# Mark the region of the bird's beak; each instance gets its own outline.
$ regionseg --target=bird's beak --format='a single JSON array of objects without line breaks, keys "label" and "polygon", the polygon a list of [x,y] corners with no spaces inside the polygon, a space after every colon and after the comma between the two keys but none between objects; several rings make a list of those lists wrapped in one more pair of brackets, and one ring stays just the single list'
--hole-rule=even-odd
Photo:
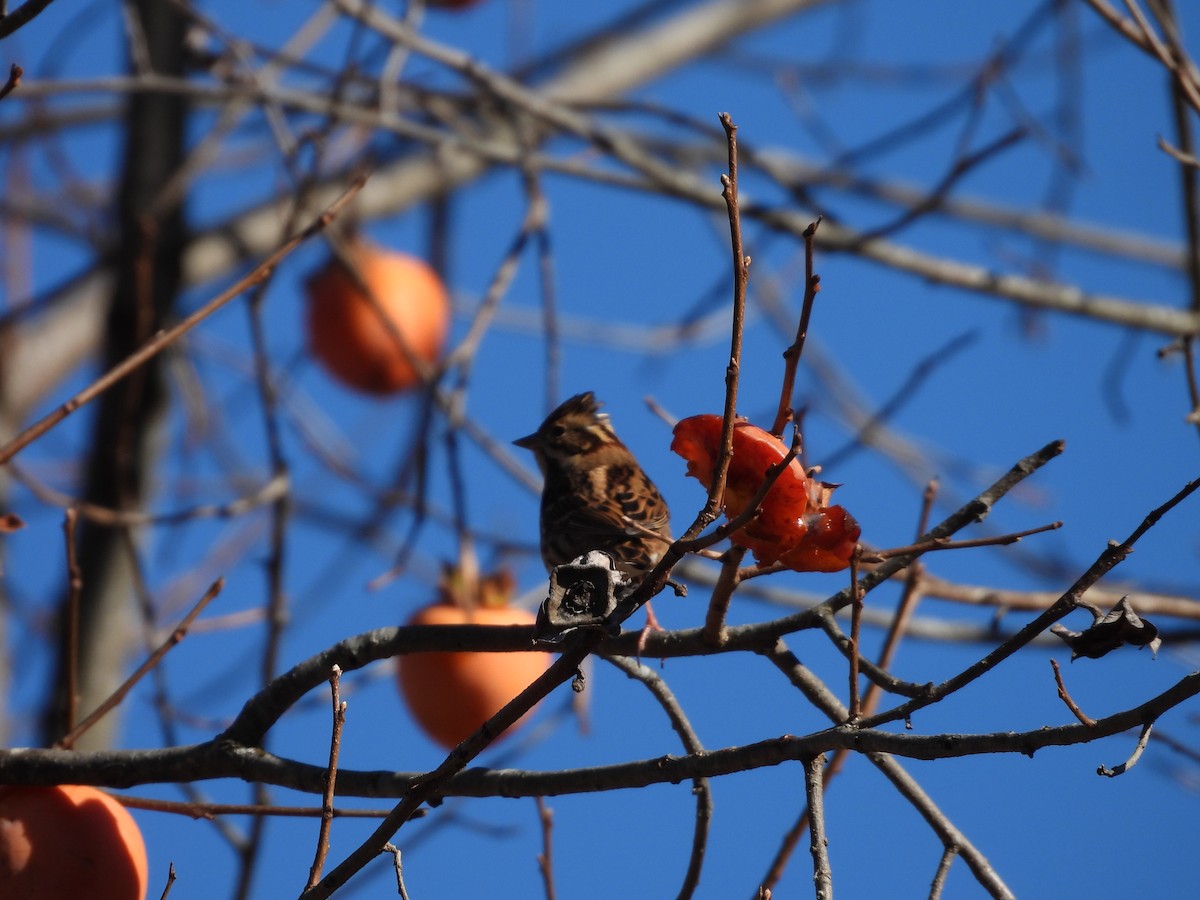
[{"label": "bird's beak", "polygon": [[512,443],[517,446],[527,449],[533,450],[538,442],[538,437],[536,433],[534,433],[515,440]]}]

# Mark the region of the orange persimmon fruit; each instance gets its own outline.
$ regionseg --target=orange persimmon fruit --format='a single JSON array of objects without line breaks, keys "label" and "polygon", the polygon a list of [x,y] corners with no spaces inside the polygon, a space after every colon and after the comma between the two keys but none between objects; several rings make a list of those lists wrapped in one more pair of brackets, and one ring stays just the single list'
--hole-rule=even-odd
[{"label": "orange persimmon fruit", "polygon": [[[792,547],[803,535],[803,518],[808,506],[808,480],[799,459],[792,459],[774,483],[762,502],[760,514],[732,537],[734,542],[749,549],[764,552],[777,545]],[[728,470],[723,509],[729,518],[739,516],[749,507],[760,487],[769,468],[781,462],[789,451],[782,441],[760,428],[745,422],[735,422],[733,436],[733,456]],[[711,484],[719,452],[722,416],[705,413],[685,419],[676,424],[671,449],[688,461],[688,475],[697,478],[707,489]]]},{"label": "orange persimmon fruit", "polygon": [[[419,382],[419,374],[402,348],[407,348],[416,358],[432,364],[442,352],[449,329],[450,303],[446,289],[438,275],[421,259],[385,249],[359,236],[347,240],[346,255],[368,291],[362,291],[353,272],[335,255],[306,280],[308,338],[311,352],[335,377],[352,388],[379,396],[409,389]],[[403,347],[379,312],[381,310],[403,341]],[[379,303],[379,310],[370,300],[371,296]]]},{"label": "orange persimmon fruit", "polygon": [[148,866],[142,834],[130,813],[111,796],[91,786],[64,785],[48,787],[7,786],[0,788],[0,898],[88,898],[92,900],[143,900],[147,894]]},{"label": "orange persimmon fruit", "polygon": [[807,532],[794,547],[781,553],[778,560],[795,572],[836,572],[847,568],[861,534],[861,528],[853,516],[839,504],[808,513],[804,518]]},{"label": "orange persimmon fruit", "polygon": [[[791,460],[762,499],[759,514],[730,537],[733,543],[751,550],[760,564],[780,562],[797,571],[839,571],[847,567],[862,529],[844,507],[827,505],[835,486],[809,478],[798,459]],[[733,453],[728,470],[723,509],[728,518],[735,518],[750,507],[770,468],[783,462],[790,449],[776,436],[747,422],[737,421],[733,431]],[[671,449],[687,461],[687,474],[710,487],[720,449],[722,416],[705,413],[682,420],[675,427]]]},{"label": "orange persimmon fruit", "polygon": [[[417,724],[433,741],[448,749],[457,746],[548,668],[552,655],[543,651],[493,652],[456,651],[407,653],[396,658],[396,672],[400,692]],[[421,609],[410,618],[407,625],[533,625],[536,617],[526,610],[509,605],[514,585],[510,573],[502,572],[482,578],[473,591],[456,572],[443,577],[438,601]],[[509,735],[529,719],[532,710],[502,735]]]}]

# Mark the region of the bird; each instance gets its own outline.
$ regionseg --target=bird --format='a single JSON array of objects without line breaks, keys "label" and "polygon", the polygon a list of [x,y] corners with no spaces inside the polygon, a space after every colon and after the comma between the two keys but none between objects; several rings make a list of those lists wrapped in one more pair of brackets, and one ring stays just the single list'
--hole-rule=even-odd
[{"label": "bird", "polygon": [[572,396],[547,416],[536,432],[512,442],[532,452],[544,479],[540,511],[540,550],[547,572],[592,550],[602,550],[612,557],[617,569],[640,581],[660,559],[671,541],[668,507],[660,492],[613,429],[609,416],[603,412],[591,391]]}]

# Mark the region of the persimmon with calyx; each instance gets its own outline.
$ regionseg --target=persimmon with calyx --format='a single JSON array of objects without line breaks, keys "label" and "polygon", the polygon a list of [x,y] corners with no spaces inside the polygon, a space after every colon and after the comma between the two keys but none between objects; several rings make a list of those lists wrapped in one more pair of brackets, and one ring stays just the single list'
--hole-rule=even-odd
[{"label": "persimmon with calyx", "polygon": [[349,266],[335,255],[306,280],[308,341],[312,353],[338,380],[360,391],[380,395],[402,391],[418,384],[421,376],[409,356],[432,364],[443,351],[449,328],[450,302],[444,285],[436,273],[421,259],[385,249],[359,236],[346,241],[345,256]]},{"label": "persimmon with calyx", "polygon": [[[491,652],[454,651],[406,653],[396,658],[397,676],[400,691],[416,723],[431,740],[448,749],[457,746],[547,669],[552,657],[543,651]],[[506,570],[479,579],[473,588],[459,570],[443,574],[438,601],[419,610],[406,624],[414,626],[439,625],[481,625],[490,626],[533,625],[536,617],[528,611],[510,605],[514,585],[511,575]],[[532,710],[503,734],[511,734],[531,716]]]},{"label": "persimmon with calyx", "polygon": [[[858,522],[841,506],[829,506],[829,500],[836,486],[810,478],[797,458],[792,458],[778,476],[760,503],[758,515],[730,536],[731,542],[751,550],[760,564],[780,563],[796,571],[834,572],[847,568],[861,532]],[[733,430],[733,454],[730,460],[722,509],[731,520],[749,509],[772,467],[782,464],[790,451],[778,437],[747,422],[736,421]],[[719,454],[723,418],[712,413],[682,419],[675,427],[671,449],[687,461],[687,474],[699,480],[706,488],[711,487]]]},{"label": "persimmon with calyx", "polygon": [[93,787],[65,785],[48,787],[0,786],[0,898],[87,898],[91,900],[144,900],[148,884],[147,856],[141,832],[129,812],[111,796]]}]

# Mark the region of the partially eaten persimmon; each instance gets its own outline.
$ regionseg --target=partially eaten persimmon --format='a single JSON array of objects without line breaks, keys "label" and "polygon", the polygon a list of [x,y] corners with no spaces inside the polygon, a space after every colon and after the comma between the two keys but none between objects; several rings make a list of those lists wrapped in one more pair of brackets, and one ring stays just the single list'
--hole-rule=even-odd
[{"label": "partially eaten persimmon", "polygon": [[[857,522],[843,507],[827,505],[834,486],[808,478],[799,460],[791,459],[762,499],[757,516],[730,536],[733,543],[751,550],[759,564],[780,563],[796,571],[837,572],[847,567],[861,531]],[[772,467],[783,463],[789,451],[779,438],[745,421],[734,424],[733,446],[722,509],[731,520],[749,509]],[[720,449],[722,417],[709,413],[686,418],[676,425],[671,449],[688,462],[687,474],[710,488]]]}]

